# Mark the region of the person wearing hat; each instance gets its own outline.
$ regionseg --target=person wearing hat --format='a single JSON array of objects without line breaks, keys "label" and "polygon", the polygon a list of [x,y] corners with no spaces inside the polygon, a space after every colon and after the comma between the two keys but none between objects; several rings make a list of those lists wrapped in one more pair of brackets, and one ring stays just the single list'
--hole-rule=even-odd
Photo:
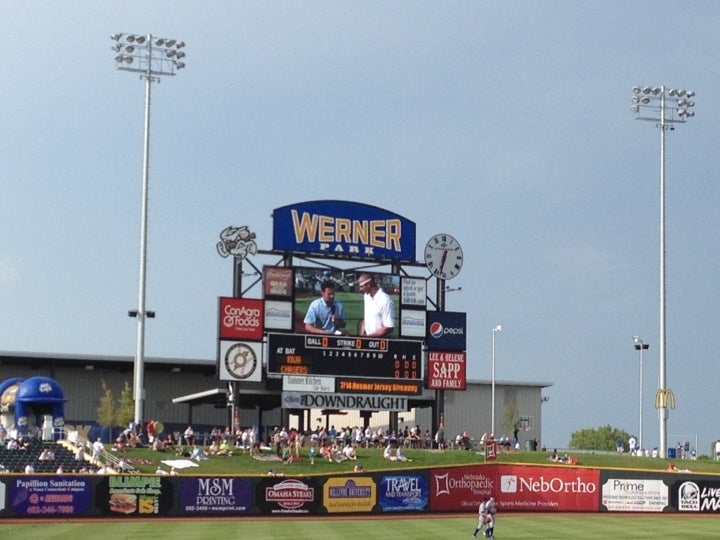
[{"label": "person wearing hat", "polygon": [[483,502],[479,505],[478,516],[478,524],[472,535],[473,537],[477,537],[477,533],[484,529],[484,536],[487,538],[494,538],[494,528],[496,508],[496,504],[493,495],[484,497]]}]

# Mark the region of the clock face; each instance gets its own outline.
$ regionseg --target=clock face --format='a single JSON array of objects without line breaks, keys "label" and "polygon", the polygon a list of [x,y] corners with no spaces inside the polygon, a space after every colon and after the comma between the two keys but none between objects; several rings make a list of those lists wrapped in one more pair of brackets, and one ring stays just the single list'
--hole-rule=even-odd
[{"label": "clock face", "polygon": [[430,238],[425,247],[424,254],[426,267],[432,274],[441,279],[451,279],[459,273],[462,267],[463,261],[463,254],[461,246],[453,236],[446,234],[437,234]]},{"label": "clock face", "polygon": [[257,366],[257,357],[253,349],[247,345],[242,343],[238,343],[229,348],[225,355],[225,365],[229,374],[238,379],[245,379],[252,375]]}]

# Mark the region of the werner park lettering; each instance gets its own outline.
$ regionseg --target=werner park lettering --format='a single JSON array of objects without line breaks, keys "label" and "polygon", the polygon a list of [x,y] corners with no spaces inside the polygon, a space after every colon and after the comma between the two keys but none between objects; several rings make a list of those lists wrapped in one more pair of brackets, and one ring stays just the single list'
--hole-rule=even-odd
[{"label": "werner park lettering", "polygon": [[415,261],[415,223],[400,216],[377,207],[344,201],[312,201],[275,209],[273,213],[274,223],[273,244],[274,250],[283,250],[320,253],[328,255],[341,257]]}]

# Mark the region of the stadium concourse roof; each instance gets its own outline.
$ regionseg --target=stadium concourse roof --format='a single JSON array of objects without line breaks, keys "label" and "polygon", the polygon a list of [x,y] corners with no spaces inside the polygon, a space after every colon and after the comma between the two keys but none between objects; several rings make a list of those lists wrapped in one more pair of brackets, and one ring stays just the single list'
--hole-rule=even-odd
[{"label": "stadium concourse roof", "polygon": [[[241,409],[252,409],[257,406],[264,410],[271,410],[280,407],[281,399],[279,391],[267,391],[262,383],[246,383],[241,384],[238,394],[238,404]],[[187,404],[192,406],[207,404],[223,407],[227,405],[228,399],[228,388],[213,388],[204,391],[177,397],[171,401],[175,404]]]},{"label": "stadium concourse roof", "polygon": [[[134,363],[134,356],[123,356],[55,353],[22,352],[12,351],[0,351],[0,364],[5,365],[21,365],[33,368],[44,367],[49,365],[57,367],[76,367],[81,366],[88,369],[106,367],[111,368],[132,370]],[[215,373],[217,361],[204,359],[170,358],[153,357],[145,356],[144,361],[146,369],[169,370],[179,370],[191,372],[201,372],[207,375]]]}]

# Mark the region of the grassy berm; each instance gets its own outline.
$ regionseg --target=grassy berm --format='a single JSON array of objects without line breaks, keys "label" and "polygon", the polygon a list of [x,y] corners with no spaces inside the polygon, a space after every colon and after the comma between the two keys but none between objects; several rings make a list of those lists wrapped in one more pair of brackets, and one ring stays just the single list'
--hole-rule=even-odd
[{"label": "grassy berm", "polygon": [[[471,451],[449,449],[442,451],[418,449],[406,449],[405,454],[413,462],[397,462],[383,459],[381,448],[357,448],[357,460],[337,463],[325,461],[316,456],[314,465],[310,463],[309,450],[306,446],[302,451],[299,461],[286,464],[276,458],[274,452],[265,450],[260,453],[260,459],[243,452],[241,448],[234,448],[232,456],[212,456],[207,459],[196,462],[198,466],[178,470],[178,474],[220,474],[252,476],[257,475],[267,475],[270,470],[287,475],[344,474],[351,472],[359,465],[369,472],[375,471],[400,470],[486,463],[484,455]],[[636,457],[626,454],[585,451],[580,452],[566,451],[571,457],[577,459],[577,467],[626,469],[659,471],[666,470],[671,461],[679,469],[689,470],[694,473],[720,474],[720,463],[703,456],[695,460],[672,460],[657,458]],[[130,462],[139,472],[154,474],[159,464],[167,471],[170,466],[160,463],[166,460],[189,459],[172,451],[158,452],[145,448],[135,448],[115,455]],[[538,464],[569,467],[549,461],[549,452],[535,451],[502,452],[498,456],[496,463]],[[563,450],[560,455],[567,453]]]}]

